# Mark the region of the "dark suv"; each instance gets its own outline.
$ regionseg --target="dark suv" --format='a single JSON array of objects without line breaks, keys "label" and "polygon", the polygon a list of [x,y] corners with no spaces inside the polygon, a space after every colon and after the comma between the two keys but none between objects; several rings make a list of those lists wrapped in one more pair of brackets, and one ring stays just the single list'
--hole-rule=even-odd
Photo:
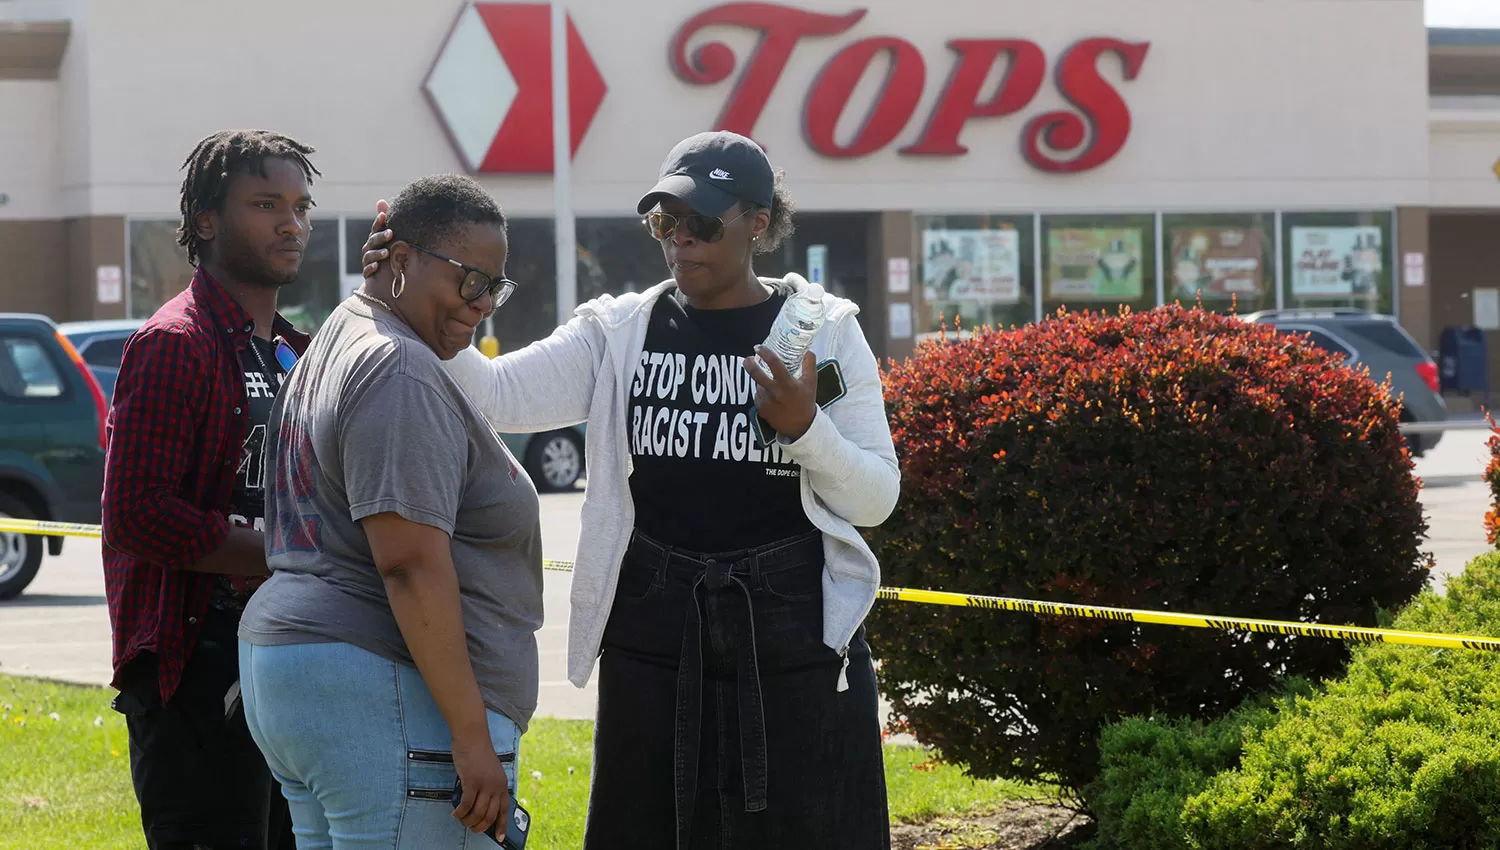
[{"label": "dark suv", "polygon": [[58,326],[58,331],[73,344],[99,383],[107,403],[111,399],[121,363],[125,342],[145,323],[143,319],[127,320],[105,320],[64,323]]},{"label": "dark suv", "polygon": [[[1402,401],[1402,422],[1441,422],[1447,419],[1446,404],[1441,395],[1437,365],[1392,316],[1375,314],[1351,308],[1269,310],[1243,316],[1246,321],[1271,324],[1281,333],[1305,335],[1313,345],[1344,357],[1347,364],[1367,366],[1372,380],[1383,383],[1389,374],[1392,393]],[[1407,436],[1412,455],[1418,456],[1437,445],[1443,435],[1434,433]]]},{"label": "dark suv", "polygon": [[[41,315],[0,313],[0,517],[96,524],[100,521],[104,460],[106,404],[100,386],[79,354],[49,318]],[[0,600],[15,597],[34,579],[43,557],[43,542],[53,556],[61,553],[63,538],[0,532]]]}]

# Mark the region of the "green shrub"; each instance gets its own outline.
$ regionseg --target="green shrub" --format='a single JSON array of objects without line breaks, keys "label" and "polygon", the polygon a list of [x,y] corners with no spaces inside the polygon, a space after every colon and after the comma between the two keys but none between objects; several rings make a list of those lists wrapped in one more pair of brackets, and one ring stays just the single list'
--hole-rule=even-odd
[{"label": "green shrub", "polygon": [[[1239,768],[1215,776],[1205,791],[1190,798],[1182,813],[1189,846],[1203,850],[1257,850],[1275,848],[1334,850],[1457,850],[1500,847],[1500,654],[1379,644],[1360,648],[1344,679],[1329,684],[1322,695],[1299,702],[1266,731],[1249,736]],[[1475,559],[1462,576],[1449,581],[1445,597],[1426,592],[1396,619],[1396,628],[1416,631],[1500,635],[1500,552]]]},{"label": "green shrub", "polygon": [[1238,765],[1246,736],[1270,727],[1296,696],[1309,696],[1314,692],[1310,683],[1300,679],[1289,682],[1284,695],[1258,695],[1222,717],[1207,722],[1180,718],[1129,718],[1107,726],[1100,735],[1100,776],[1084,790],[1084,799],[1097,824],[1096,850],[1189,850],[1181,819],[1185,800],[1205,789],[1215,775]]},{"label": "green shrub", "polygon": [[[1427,562],[1418,549],[1426,527],[1399,425],[1399,403],[1368,377],[1298,339],[1207,311],[1172,306],[1119,316],[1063,313],[1043,323],[945,344],[925,344],[887,375],[888,414],[903,467],[902,499],[892,517],[872,533],[887,585],[1108,606],[1374,626],[1381,608],[1397,608],[1425,586]],[[901,604],[877,605],[869,620],[871,642],[882,661],[881,688],[917,737],[979,776],[1054,781],[1079,790],[1096,776],[1100,728],[1130,714],[1216,718],[1254,694],[1274,691],[1283,676],[1325,677],[1342,673],[1349,649],[1340,642]]]}]

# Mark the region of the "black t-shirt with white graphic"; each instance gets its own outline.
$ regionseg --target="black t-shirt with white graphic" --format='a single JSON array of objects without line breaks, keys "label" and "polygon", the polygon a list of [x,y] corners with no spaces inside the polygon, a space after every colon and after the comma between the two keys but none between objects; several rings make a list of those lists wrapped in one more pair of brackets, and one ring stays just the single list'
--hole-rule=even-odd
[{"label": "black t-shirt with white graphic", "polygon": [[[275,344],[255,336],[250,344],[241,350],[240,358],[247,394],[246,433],[230,497],[229,519],[232,525],[264,531],[264,459],[263,450],[270,411],[285,374],[275,356]],[[217,591],[214,596],[215,608],[242,611],[251,593],[261,581],[219,576]]]},{"label": "black t-shirt with white graphic", "polygon": [[634,466],[630,481],[638,531],[665,544],[696,552],[724,552],[762,545],[813,530],[799,500],[801,469],[778,446],[758,447],[749,426],[756,385],[739,360],[763,343],[786,297],[778,294],[755,306],[721,310],[695,310],[668,294],[657,300],[648,327],[644,349],[630,384],[630,446]]}]

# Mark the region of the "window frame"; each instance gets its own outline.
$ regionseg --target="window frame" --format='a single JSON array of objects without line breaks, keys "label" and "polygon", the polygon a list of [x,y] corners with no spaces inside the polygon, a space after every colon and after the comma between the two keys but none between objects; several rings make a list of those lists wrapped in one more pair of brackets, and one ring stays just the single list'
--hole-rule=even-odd
[{"label": "window frame", "polygon": [[[1360,357],[1359,350],[1346,339],[1326,327],[1306,324],[1295,322],[1289,323],[1272,323],[1278,334],[1289,331],[1299,334],[1310,334],[1315,333],[1323,335],[1344,349],[1346,363],[1358,362]],[[1316,346],[1316,343],[1310,343],[1322,350],[1323,346]]]},{"label": "window frame", "polygon": [[57,353],[44,336],[22,329],[0,329],[0,357],[4,357],[21,378],[26,381],[8,344],[12,340],[23,340],[35,345],[56,378],[59,391],[58,395],[46,396],[16,395],[7,391],[4,385],[0,383],[0,396],[9,404],[46,405],[72,403],[75,395],[73,384],[67,377],[63,364],[59,363]]},{"label": "window frame", "polygon": [[[123,347],[131,336],[130,332],[122,333],[106,332],[89,337],[82,345],[77,347],[79,355],[89,367],[119,369],[123,356]],[[109,363],[95,363],[89,359],[89,352],[99,347],[99,343],[118,343],[120,347],[120,356]]]}]

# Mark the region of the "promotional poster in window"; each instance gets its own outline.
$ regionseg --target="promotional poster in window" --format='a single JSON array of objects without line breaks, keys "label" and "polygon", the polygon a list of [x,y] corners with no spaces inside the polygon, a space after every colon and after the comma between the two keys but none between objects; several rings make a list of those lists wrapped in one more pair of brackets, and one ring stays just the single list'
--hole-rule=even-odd
[{"label": "promotional poster in window", "polygon": [[1222,299],[1262,296],[1265,286],[1264,248],[1268,241],[1260,228],[1241,228],[1229,227],[1195,228],[1184,227],[1171,229],[1171,270],[1174,296],[1186,302],[1194,301],[1200,296],[1205,299]]},{"label": "promotional poster in window", "polygon": [[1144,291],[1144,278],[1142,266],[1144,234],[1141,228],[1115,229],[1077,229],[1053,229],[1048,235],[1049,299],[1067,299],[1077,301],[1133,302],[1142,299]]},{"label": "promotional poster in window", "polygon": [[1299,298],[1379,298],[1383,268],[1381,228],[1377,227],[1294,227],[1291,232],[1292,257],[1291,282],[1292,295]]}]

